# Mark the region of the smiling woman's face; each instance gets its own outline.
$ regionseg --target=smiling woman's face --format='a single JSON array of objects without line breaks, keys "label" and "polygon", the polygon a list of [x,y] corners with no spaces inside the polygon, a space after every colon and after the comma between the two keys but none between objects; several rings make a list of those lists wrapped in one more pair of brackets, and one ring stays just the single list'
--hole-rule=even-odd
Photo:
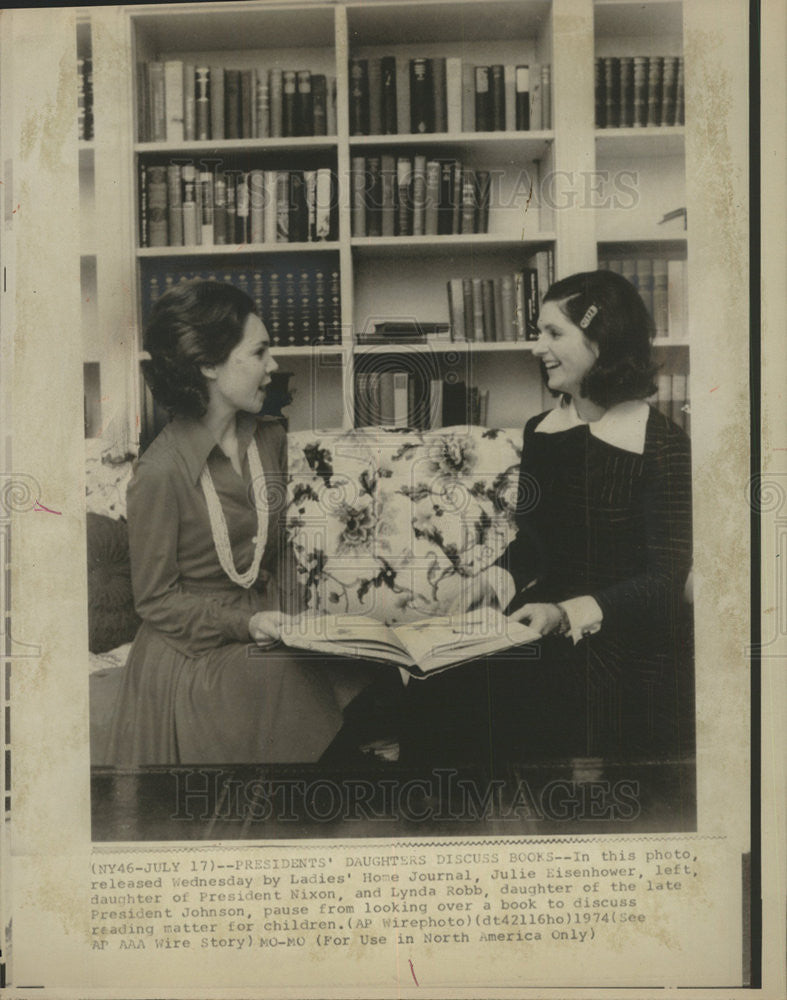
[{"label": "smiling woman's face", "polygon": [[532,351],[543,363],[547,373],[548,386],[551,390],[569,394],[573,397],[579,396],[582,380],[593,366],[598,356],[598,347],[585,336],[582,330],[565,315],[557,301],[547,301],[542,307],[538,320],[539,336]]}]

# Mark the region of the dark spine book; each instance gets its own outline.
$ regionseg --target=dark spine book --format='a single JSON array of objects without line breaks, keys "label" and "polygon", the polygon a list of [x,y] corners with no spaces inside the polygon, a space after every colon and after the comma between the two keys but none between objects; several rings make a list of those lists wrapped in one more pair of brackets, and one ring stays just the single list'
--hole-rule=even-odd
[{"label": "dark spine book", "polygon": [[297,97],[297,75],[295,71],[285,69],[282,73],[282,137],[292,137],[297,135],[296,105]]},{"label": "dark spine book", "polygon": [[149,247],[162,247],[167,246],[168,232],[167,209],[167,168],[163,166],[152,166],[148,168],[147,176],[148,194],[147,198],[148,210],[148,229]]},{"label": "dark spine book", "polygon": [[490,85],[491,127],[492,131],[504,131],[506,110],[505,99],[504,65],[496,64],[490,67],[490,74],[489,81]]},{"label": "dark spine book", "polygon": [[311,72],[307,70],[300,70],[297,74],[296,124],[297,130],[296,134],[302,136],[314,136],[314,124],[312,82]]},{"label": "dark spine book", "polygon": [[[148,142],[150,137],[150,112],[148,66],[146,62],[139,61],[137,65],[136,85],[137,105],[137,133],[139,142]],[[83,93],[82,99],[84,103],[84,60],[80,67],[81,85]],[[82,126],[82,138],[84,138],[84,120]]]},{"label": "dark spine book", "polygon": [[227,194],[226,181],[223,173],[216,173],[214,183],[214,243],[218,245],[223,245],[227,243]]},{"label": "dark spine book", "polygon": [[394,236],[396,231],[396,160],[391,154],[383,154],[381,158],[381,235],[388,237]]},{"label": "dark spine book", "polygon": [[469,421],[467,384],[462,381],[454,383],[443,381],[443,405],[442,422],[444,427],[467,424]]},{"label": "dark spine book", "polygon": [[381,58],[369,58],[368,63],[369,115],[369,135],[378,135],[382,133],[381,122]]},{"label": "dark spine book", "polygon": [[462,279],[462,290],[465,336],[467,341],[473,341],[476,339],[475,334],[475,325],[472,278],[467,277]]},{"label": "dark spine book", "polygon": [[473,234],[476,230],[477,209],[475,183],[475,172],[473,168],[464,166],[462,176],[461,205],[461,234],[466,235]]},{"label": "dark spine book", "polygon": [[293,170],[289,172],[289,242],[308,242],[308,210],[306,198],[306,190],[303,171]]},{"label": "dark spine book", "polygon": [[675,124],[676,116],[676,102],[678,57],[665,57],[663,65],[663,94],[660,124],[664,126],[670,126]]},{"label": "dark spine book", "polygon": [[646,127],[648,111],[647,104],[647,58],[638,56],[633,58],[633,127]]},{"label": "dark spine book", "polygon": [[612,57],[605,57],[606,123],[606,127],[611,128],[619,127],[620,119],[620,74],[619,59]]},{"label": "dark spine book", "polygon": [[282,311],[284,342],[287,346],[295,346],[297,342],[297,281],[294,269],[290,268],[284,273],[283,290],[283,307]]},{"label": "dark spine book", "polygon": [[488,66],[476,66],[474,74],[475,94],[475,132],[485,132],[491,130],[491,106],[490,83],[490,71]]},{"label": "dark spine book", "polygon": [[328,335],[330,343],[340,344],[342,339],[341,320],[341,296],[340,277],[338,269],[332,269],[330,273],[329,284],[329,295],[328,310],[329,328]]},{"label": "dark spine book", "polygon": [[225,73],[225,132],[227,140],[241,138],[241,89],[240,74],[238,70],[227,69]]},{"label": "dark spine book", "polygon": [[328,304],[325,272],[318,266],[314,274],[314,334],[316,343],[326,343],[328,336]]},{"label": "dark spine book", "polygon": [[659,126],[661,118],[661,92],[663,76],[663,63],[661,58],[651,56],[648,60],[647,106],[648,110],[647,123],[648,127]]},{"label": "dark spine book", "polygon": [[483,170],[477,170],[475,174],[477,209],[476,225],[475,232],[483,234],[488,232],[491,178],[489,171]]},{"label": "dark spine book", "polygon": [[492,279],[483,279],[482,284],[483,335],[485,341],[496,341],[494,294],[494,283]]},{"label": "dark spine book", "polygon": [[267,297],[265,293],[265,275],[262,269],[258,268],[252,272],[252,296],[258,315],[265,325],[268,326],[267,301]]},{"label": "dark spine book", "polygon": [[633,94],[634,88],[633,57],[621,57],[619,61],[620,73],[620,127],[633,127],[634,119],[634,107]]},{"label": "dark spine book", "polygon": [[236,172],[224,172],[226,205],[225,212],[225,242],[230,244],[234,243],[236,223]]},{"label": "dark spine book", "polygon": [[84,119],[83,123],[84,137],[85,141],[92,141],[94,137],[94,104],[93,81],[92,58],[85,58],[83,65],[84,75],[83,95],[84,99]]},{"label": "dark spine book", "polygon": [[203,141],[211,139],[210,118],[210,71],[208,67],[200,66],[195,69],[195,100],[196,136],[197,140]]},{"label": "dark spine book", "polygon": [[433,97],[434,114],[433,127],[434,132],[443,133],[448,130],[447,119],[446,61],[445,57],[432,59]]},{"label": "dark spine book", "polygon": [[413,230],[412,179],[412,163],[408,157],[398,157],[397,162],[396,204],[397,236],[403,236],[412,235]]},{"label": "dark spine book", "polygon": [[382,236],[382,189],[381,160],[380,156],[374,155],[366,158],[365,194],[366,198],[366,235],[371,236]]},{"label": "dark spine book", "polygon": [[530,130],[530,71],[528,65],[518,65],[515,70],[515,126],[517,130]]},{"label": "dark spine book", "polygon": [[181,167],[177,164],[171,164],[167,167],[168,185],[168,246],[183,246],[183,241],[182,182]]},{"label": "dark spine book", "polygon": [[147,168],[144,163],[140,163],[138,176],[139,208],[139,247],[147,247],[149,244],[148,225],[148,191]]},{"label": "dark spine book", "polygon": [[451,160],[442,160],[440,164],[440,182],[438,208],[438,235],[450,235],[453,231],[453,186],[455,162]]},{"label": "dark spine book", "polygon": [[538,324],[539,300],[538,274],[536,268],[530,268],[525,271],[525,276],[528,283],[526,294],[526,340],[531,341],[537,340],[539,335]]},{"label": "dark spine book", "polygon": [[269,273],[268,292],[268,320],[266,321],[272,345],[281,347],[285,342],[283,337],[282,322],[281,274],[278,270],[274,270]]},{"label": "dark spine book", "polygon": [[303,267],[299,270],[297,289],[298,295],[297,302],[296,345],[309,345],[314,342],[315,338],[313,326],[313,277],[310,268]]},{"label": "dark spine book", "polygon": [[349,69],[349,103],[350,135],[369,135],[369,99],[368,59],[351,59]]},{"label": "dark spine book", "polygon": [[458,236],[462,231],[462,209],[463,187],[464,168],[460,161],[454,161],[453,179],[451,192],[452,202],[452,224],[451,233]]},{"label": "dark spine book", "polygon": [[276,232],[277,242],[290,242],[289,223],[289,179],[288,172],[280,170],[277,174],[276,197],[276,217],[277,221]]},{"label": "dark spine book", "polygon": [[390,135],[398,133],[397,115],[396,60],[394,56],[386,56],[381,58],[381,126],[382,134]]},{"label": "dark spine book", "polygon": [[240,74],[240,138],[253,138],[253,110],[256,99],[253,70],[242,70]]},{"label": "dark spine book", "polygon": [[595,125],[598,130],[606,127],[606,100],[605,63],[603,57],[596,57],[594,66],[595,116]]},{"label": "dark spine book", "polygon": [[685,125],[684,84],[684,57],[679,57],[677,67],[676,98],[676,111],[674,125]]},{"label": "dark spine book", "polygon": [[434,132],[434,95],[431,58],[410,58],[410,129],[412,134],[421,134]]},{"label": "dark spine book", "polygon": [[324,74],[316,74],[311,77],[313,136],[327,136],[327,82]]},{"label": "dark spine book", "polygon": [[235,244],[247,244],[250,240],[250,197],[247,173],[239,172],[235,176],[236,181],[235,202],[236,215],[235,224]]}]

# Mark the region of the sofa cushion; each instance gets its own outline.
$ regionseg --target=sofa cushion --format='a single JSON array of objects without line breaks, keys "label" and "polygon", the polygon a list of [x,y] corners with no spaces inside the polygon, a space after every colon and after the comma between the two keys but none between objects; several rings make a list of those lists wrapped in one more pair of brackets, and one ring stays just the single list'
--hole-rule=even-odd
[{"label": "sofa cushion", "polygon": [[127,522],[91,512],[87,512],[88,600],[89,650],[94,653],[103,653],[132,640],[140,622],[134,608],[131,580]]},{"label": "sofa cushion", "polygon": [[477,427],[457,427],[425,432],[379,428],[345,431],[300,431],[289,434],[290,493],[287,525],[311,607],[345,613],[366,613],[391,624],[446,612],[465,579],[494,563],[515,533],[513,518],[520,454],[521,432]]}]

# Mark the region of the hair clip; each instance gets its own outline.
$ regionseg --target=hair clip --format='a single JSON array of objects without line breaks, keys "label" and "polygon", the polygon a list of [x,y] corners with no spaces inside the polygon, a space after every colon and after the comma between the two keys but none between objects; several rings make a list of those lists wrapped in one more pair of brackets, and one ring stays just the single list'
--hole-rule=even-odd
[{"label": "hair clip", "polygon": [[586,329],[599,311],[598,307],[594,304],[591,304],[586,311],[579,324],[580,329]]}]

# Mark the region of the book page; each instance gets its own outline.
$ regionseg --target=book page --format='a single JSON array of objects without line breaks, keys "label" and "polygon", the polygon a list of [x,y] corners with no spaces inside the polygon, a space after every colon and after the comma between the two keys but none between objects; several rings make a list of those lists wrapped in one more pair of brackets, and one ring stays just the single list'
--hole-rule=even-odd
[{"label": "book page", "polygon": [[[95,700],[119,663],[94,664],[88,651],[84,431],[97,398],[119,421],[93,428],[113,456],[124,457],[125,400],[138,398],[137,373],[110,361],[97,388],[93,366],[108,344],[138,347],[138,330],[115,319],[135,312],[138,266],[134,162],[132,60],[167,60],[167,51],[130,51],[126,8],[90,8],[94,46],[105,53],[104,125],[126,153],[101,165],[101,141],[90,151],[76,142],[78,8],[5,9],[0,16],[0,154],[3,214],[0,367],[3,650],[4,821],[0,830],[0,986],[12,997],[71,998],[518,998],[656,998],[673,989],[689,1000],[782,1000],[785,984],[785,773],[787,449],[785,401],[785,4],[767,0],[755,12],[742,0],[625,3],[555,2],[516,5],[539,19],[549,6],[554,26],[505,61],[536,67],[564,60],[550,84],[564,144],[572,143],[572,123],[592,116],[592,71],[587,43],[596,9],[627,31],[634,13],[654,28],[680,6],[686,67],[686,187],[688,196],[693,504],[696,752],[691,761],[573,760],[547,769],[537,759],[498,780],[489,778],[482,753],[467,771],[383,761],[374,780],[356,769],[282,763],[106,770],[91,747],[91,714],[108,727],[114,703]],[[603,183],[635,211],[637,176],[599,177],[582,149],[569,177],[550,171],[548,134],[522,197],[553,197],[542,235],[563,245],[566,274],[588,264],[585,248]],[[312,30],[257,39],[236,65],[291,70],[322,46],[334,5],[312,4]],[[342,156],[330,137],[314,157],[349,170],[347,59],[359,54],[339,4],[340,47],[320,68],[336,83]],[[430,32],[404,34],[391,17],[377,55],[395,55],[398,78],[409,82],[409,58],[459,54]],[[208,64],[228,66],[246,12],[281,4],[230,4]],[[751,266],[752,179],[762,170],[762,271]],[[763,108],[749,91],[750,16],[760,24]],[[515,44],[501,15],[495,46],[462,48],[463,66],[494,64],[497,44]],[[390,255],[384,266],[402,274],[400,305],[406,315],[415,260]],[[80,203],[79,174],[89,173],[91,156],[101,177],[92,207]],[[763,163],[750,153],[749,110],[762,113]],[[751,365],[762,368],[761,425],[750,397]],[[292,153],[281,144],[258,150],[277,167]],[[104,274],[113,276],[100,299],[81,293]],[[334,256],[369,263],[348,238]],[[179,26],[173,23],[170,42],[186,63]],[[492,176],[490,218],[504,197]],[[525,202],[515,228],[534,233]],[[670,149],[671,131],[644,159]],[[477,28],[480,16],[449,4]],[[676,206],[664,175],[665,211]],[[357,24],[379,6],[360,4]],[[336,366],[321,353],[313,365]]]}]

